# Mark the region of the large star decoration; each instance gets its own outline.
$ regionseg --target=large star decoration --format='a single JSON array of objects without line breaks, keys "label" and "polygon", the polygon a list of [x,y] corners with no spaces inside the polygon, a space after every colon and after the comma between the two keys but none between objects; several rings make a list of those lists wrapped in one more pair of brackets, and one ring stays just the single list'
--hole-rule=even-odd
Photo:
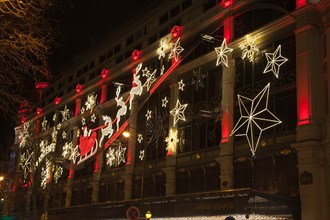
[{"label": "large star decoration", "polygon": [[230,53],[234,50],[230,48],[228,48],[226,42],[226,40],[225,37],[220,47],[216,47],[214,48],[216,52],[217,56],[216,66],[223,64],[227,67],[228,67],[228,55],[226,55]]},{"label": "large star decoration", "polygon": [[242,51],[242,55],[241,58],[243,59],[248,58],[250,62],[253,62],[254,60],[255,54],[259,52],[259,50],[257,46],[256,45],[256,38],[254,37],[249,37],[247,34],[246,39],[243,43],[240,43],[239,46]]},{"label": "large star decoration", "polygon": [[23,153],[20,157],[20,165],[23,171],[24,180],[25,179],[26,179],[28,175],[31,171],[31,164],[33,152],[30,153],[27,151]]},{"label": "large star decoration", "polygon": [[267,60],[268,63],[267,64],[263,72],[263,73],[272,72],[278,78],[279,73],[281,65],[288,61],[288,59],[282,56],[281,53],[281,45],[279,45],[275,51],[274,53],[265,53]]},{"label": "large star decoration", "polygon": [[174,117],[173,121],[174,125],[180,120],[181,120],[185,121],[185,117],[184,112],[188,104],[181,105],[180,101],[178,100],[177,100],[175,108],[170,111],[170,112],[173,116]]},{"label": "large star decoration", "polygon": [[54,177],[54,182],[57,183],[59,178],[60,178],[63,173],[63,167],[59,166],[56,166],[52,169],[56,170],[54,172],[53,179]]},{"label": "large star decoration", "polygon": [[155,75],[157,71],[156,69],[151,73],[149,73],[146,75],[147,79],[143,86],[147,87],[147,91],[149,91],[151,86],[156,80]]},{"label": "large star decoration", "polygon": [[173,58],[176,61],[178,61],[180,54],[180,53],[184,51],[184,47],[183,49],[180,45],[180,39],[179,37],[175,43],[171,43],[171,51],[169,55],[169,58]]},{"label": "large star decoration", "polygon": [[76,147],[72,149],[71,153],[70,154],[69,160],[70,160],[75,164],[77,161],[77,159],[80,155],[79,151],[79,147],[77,144]]},{"label": "large star decoration", "polygon": [[[273,127],[281,123],[281,122],[273,113],[268,110],[268,103],[270,84],[268,83],[260,93],[253,99],[251,99],[238,95],[238,100],[240,112],[240,117],[232,131],[231,135],[235,134],[238,130],[242,130],[242,133],[236,134],[236,136],[245,136],[248,142],[251,151],[253,156],[254,156],[257,149],[258,144],[263,131]],[[247,103],[251,103],[251,107],[249,109],[246,105]],[[265,105],[260,103],[264,100],[261,100],[265,98]],[[269,116],[266,119],[265,116]]]}]

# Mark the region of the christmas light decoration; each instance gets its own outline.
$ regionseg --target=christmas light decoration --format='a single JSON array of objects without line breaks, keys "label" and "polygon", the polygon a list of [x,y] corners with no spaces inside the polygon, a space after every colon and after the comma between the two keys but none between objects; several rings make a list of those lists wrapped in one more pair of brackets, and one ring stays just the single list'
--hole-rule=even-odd
[{"label": "christmas light decoration", "polygon": [[74,148],[73,148],[70,154],[69,159],[70,160],[75,164],[77,163],[77,159],[79,156],[80,155],[79,151],[79,147],[78,145]]},{"label": "christmas light decoration", "polygon": [[179,90],[184,91],[184,87],[185,85],[182,79],[178,82]]},{"label": "christmas light decoration", "polygon": [[134,50],[132,53],[132,58],[134,61],[138,60],[141,54],[141,51],[137,50]]},{"label": "christmas light decoration", "polygon": [[139,78],[140,78],[139,72],[142,66],[142,63],[140,63],[135,70],[135,74],[133,74],[133,83],[131,83],[135,86],[131,88],[130,93],[130,103],[129,108],[131,111],[132,102],[136,94],[140,96],[142,94],[143,88],[142,84]]},{"label": "christmas light decoration", "polygon": [[57,117],[56,113],[54,113],[53,118],[52,118],[55,123]]},{"label": "christmas light decoration", "polygon": [[196,91],[200,88],[204,88],[203,79],[206,78],[205,73],[204,75],[201,71],[201,69],[200,66],[197,70],[193,70],[193,76],[191,84],[194,85]]},{"label": "christmas light decoration", "polygon": [[162,99],[162,107],[166,107],[165,108],[167,107],[168,99],[166,96]]},{"label": "christmas light decoration", "polygon": [[65,139],[67,138],[67,135],[65,131],[63,131],[62,134],[62,138]]},{"label": "christmas light decoration", "polygon": [[184,51],[184,47],[183,49],[180,45],[180,39],[179,37],[175,43],[171,43],[171,50],[168,58],[170,58],[168,59],[172,58],[177,62],[179,58],[180,53]]},{"label": "christmas light decoration", "polygon": [[[211,216],[207,215],[209,216],[200,216],[182,217],[175,217],[157,218],[151,218],[154,220],[165,220],[163,219],[170,220],[224,220],[230,215],[225,215]],[[249,215],[249,218],[248,217],[247,219],[245,214],[232,214],[230,216],[237,220],[245,220],[249,219],[253,220],[288,220],[288,218],[283,217],[271,216],[265,215],[253,214]]]},{"label": "christmas light decoration", "polygon": [[94,122],[95,124],[96,119],[96,115],[94,114],[92,114],[91,118],[91,122]]},{"label": "christmas light decoration", "polygon": [[278,78],[279,73],[281,65],[282,65],[289,60],[288,59],[282,56],[281,53],[281,45],[279,45],[275,51],[274,53],[265,53],[267,60],[267,64],[263,72],[264,73],[271,72]]},{"label": "christmas light decoration", "polygon": [[57,142],[57,134],[58,132],[55,128],[54,126],[53,131],[51,134],[52,138],[52,142],[55,143]]},{"label": "christmas light decoration", "polygon": [[106,165],[107,163],[110,167],[114,165],[116,159],[115,154],[115,150],[113,148],[109,148],[108,152],[106,154]]},{"label": "christmas light decoration", "polygon": [[69,142],[65,142],[65,143],[62,150],[62,157],[66,159],[70,156],[72,151],[73,151],[73,143],[71,142],[67,143]]},{"label": "christmas light decoration", "polygon": [[56,127],[58,129],[56,130],[60,130],[62,125],[60,122]]},{"label": "christmas light decoration", "polygon": [[161,77],[164,73],[165,68],[163,64],[162,67],[160,71],[160,75]]},{"label": "christmas light decoration", "polygon": [[160,41],[160,44],[158,49],[157,50],[158,58],[160,61],[160,59],[165,57],[165,53],[166,51],[169,47],[167,40],[168,39],[164,39]]},{"label": "christmas light decoration", "polygon": [[178,100],[177,100],[175,108],[169,112],[173,115],[173,125],[175,126],[176,123],[180,120],[181,120],[185,121],[185,117],[184,112],[188,104],[181,105],[180,101]]},{"label": "christmas light decoration", "polygon": [[140,144],[142,142],[143,138],[142,134],[138,134],[137,142],[138,141]]},{"label": "christmas light decoration", "polygon": [[123,97],[120,97],[118,100],[117,96],[115,99],[117,103],[117,106],[121,106],[120,107],[117,112],[116,116],[117,120],[116,123],[117,127],[117,131],[118,131],[120,126],[119,127],[121,116],[122,116],[126,115],[127,111],[127,107],[124,101],[123,102]]},{"label": "christmas light decoration", "polygon": [[145,116],[146,116],[146,120],[149,120],[152,116],[152,111],[148,110],[147,111],[147,112]]},{"label": "christmas light decoration", "polygon": [[177,132],[178,134],[177,130],[171,129],[170,130],[168,137],[165,138],[165,142],[167,143],[166,150],[169,152],[175,152],[176,150],[176,145],[178,142],[179,141],[177,137]]},{"label": "christmas light decoration", "polygon": [[55,183],[57,183],[59,178],[62,176],[63,172],[63,167],[55,165],[54,167],[53,165],[53,173],[54,171],[53,178]]},{"label": "christmas light decoration", "polygon": [[45,165],[46,166],[42,167],[41,172],[41,180],[40,185],[43,189],[46,188],[47,182],[50,175],[49,171],[50,161],[47,160]]},{"label": "christmas light decoration", "polygon": [[97,95],[90,94],[90,96],[89,94],[85,103],[86,108],[86,112],[88,110],[90,110],[91,113],[93,109],[96,105]]},{"label": "christmas light decoration", "polygon": [[148,70],[147,76],[146,74],[147,79],[143,86],[146,87],[147,87],[147,91],[149,91],[151,86],[156,80],[155,75],[157,71],[157,69],[155,69],[151,74]]},{"label": "christmas light decoration", "polygon": [[104,137],[108,136],[106,137],[110,138],[112,136],[114,129],[113,131],[112,125],[112,121],[110,117],[108,116],[104,116],[102,117],[105,122],[104,123],[105,127],[101,129],[101,136],[99,145],[102,146],[103,141]]},{"label": "christmas light decoration", "polygon": [[107,161],[106,162],[110,167],[113,166],[118,166],[122,163],[124,163],[126,162],[125,157],[126,148],[123,148],[121,142],[119,142],[117,149],[113,148],[109,148],[108,152],[106,153],[106,157]]},{"label": "christmas light decoration", "polygon": [[170,32],[171,32],[172,36],[172,38],[176,38],[177,37],[181,34],[182,28],[180,26],[174,25]]},{"label": "christmas light decoration", "polygon": [[42,123],[41,122],[42,128],[43,131],[47,130],[47,126],[48,120],[47,122],[46,117],[44,117]]},{"label": "christmas light decoration", "polygon": [[76,87],[76,92],[79,93],[82,91],[83,87],[83,85],[79,84],[77,84]]},{"label": "christmas light decoration", "polygon": [[55,105],[58,105],[60,103],[61,99],[61,98],[56,96],[54,100]]},{"label": "christmas light decoration", "polygon": [[38,107],[36,111],[37,115],[40,115],[42,111],[42,108]]},{"label": "christmas light decoration", "polygon": [[33,156],[34,152],[29,152],[28,150],[26,151],[22,154],[20,156],[20,167],[22,168],[23,174],[24,179],[27,179],[28,174],[31,172],[32,158],[32,154]]},{"label": "christmas light decoration", "polygon": [[254,37],[249,37],[247,34],[246,39],[243,43],[240,43],[239,46],[242,51],[242,55],[241,58],[243,59],[248,58],[250,62],[253,62],[254,60],[255,54],[259,52],[259,50],[257,46],[256,45],[256,38]]},{"label": "christmas light decoration", "polygon": [[62,122],[67,121],[69,118],[69,113],[70,115],[69,110],[67,107],[67,106],[66,104],[64,108],[62,112],[61,110],[62,118]]},{"label": "christmas light decoration", "polygon": [[145,150],[141,150],[143,151],[140,151],[139,155],[139,159],[142,161],[143,161],[145,154]]},{"label": "christmas light decoration", "polygon": [[[258,144],[263,131],[264,131],[281,123],[281,121],[272,113],[268,109],[268,103],[270,84],[268,83],[260,93],[253,99],[251,99],[238,95],[238,100],[240,112],[240,118],[237,122],[231,133],[231,135],[235,134],[239,130],[244,127],[243,132],[244,133],[236,134],[236,136],[245,136],[248,142],[251,151],[253,156],[254,156],[257,149]],[[249,110],[245,103],[252,103]],[[261,106],[261,102],[265,97],[265,102],[264,106]],[[267,114],[271,119],[265,118],[264,119],[263,114]],[[254,138],[256,131],[258,133],[256,141]]]},{"label": "christmas light decoration", "polygon": [[83,108],[82,106],[80,111],[82,115],[83,113],[84,115],[85,110],[84,106]]},{"label": "christmas light decoration", "polygon": [[227,67],[228,67],[228,54],[232,52],[234,50],[228,47],[227,46],[226,40],[225,37],[220,47],[216,47],[214,48],[216,52],[217,56],[216,66],[223,64]]},{"label": "christmas light decoration", "polygon": [[125,163],[126,162],[125,157],[126,148],[123,148],[120,142],[119,145],[119,146],[116,152],[117,162],[117,166],[119,166],[121,162]]},{"label": "christmas light decoration", "polygon": [[111,70],[103,68],[101,72],[101,75],[103,79],[106,78],[110,71]]},{"label": "christmas light decoration", "polygon": [[39,146],[40,146],[40,152],[41,152],[37,161],[36,162],[36,166],[38,166],[47,155],[55,151],[56,144],[54,143],[52,143],[48,145],[48,141],[44,140],[42,141],[41,142]]},{"label": "christmas light decoration", "polygon": [[83,116],[81,119],[81,123],[83,126],[86,125],[86,120]]}]

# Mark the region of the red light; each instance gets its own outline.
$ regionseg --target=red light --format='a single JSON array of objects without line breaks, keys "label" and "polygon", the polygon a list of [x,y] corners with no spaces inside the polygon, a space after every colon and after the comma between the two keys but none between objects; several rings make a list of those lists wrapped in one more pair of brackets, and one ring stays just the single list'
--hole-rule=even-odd
[{"label": "red light", "polygon": [[26,120],[27,119],[23,116],[21,119],[21,123],[24,124]]},{"label": "red light", "polygon": [[54,102],[57,106],[60,102],[61,100],[61,98],[60,97],[55,97]]},{"label": "red light", "polygon": [[42,109],[38,107],[36,111],[37,114],[40,115],[42,111]]},{"label": "red light", "polygon": [[44,89],[48,87],[49,85],[49,83],[47,82],[36,82],[35,84],[35,88],[38,89]]},{"label": "red light", "polygon": [[132,54],[132,58],[134,61],[138,60],[141,54],[141,51],[137,50],[134,50]]},{"label": "red light", "polygon": [[228,43],[232,40],[233,34],[233,17],[228,17],[224,22],[224,38],[226,39],[226,43]]},{"label": "red light", "polygon": [[229,132],[229,113],[227,109],[226,111],[224,111],[222,118],[222,138],[221,143],[228,142]]},{"label": "red light", "polygon": [[306,5],[306,0],[296,0],[296,7],[297,9]]},{"label": "red light", "polygon": [[102,69],[101,75],[103,79],[106,78],[110,71],[109,69],[104,69],[106,68]]},{"label": "red light", "polygon": [[76,92],[79,93],[82,91],[83,87],[83,85],[79,84],[77,84],[76,88]]},{"label": "red light", "polygon": [[225,8],[230,6],[231,4],[232,6],[232,0],[224,0],[224,6]]},{"label": "red light", "polygon": [[172,34],[172,38],[176,38],[181,34],[182,28],[182,27],[175,25],[176,26],[172,26],[174,27],[172,28],[170,33]]},{"label": "red light", "polygon": [[101,86],[101,96],[100,103],[103,104],[105,102],[106,98],[106,89],[107,89],[105,85]]}]

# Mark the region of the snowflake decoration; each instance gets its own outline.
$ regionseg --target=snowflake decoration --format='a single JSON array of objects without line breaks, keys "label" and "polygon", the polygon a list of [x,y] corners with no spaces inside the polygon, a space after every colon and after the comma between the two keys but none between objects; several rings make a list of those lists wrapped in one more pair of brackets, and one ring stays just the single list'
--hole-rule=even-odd
[{"label": "snowflake decoration", "polygon": [[155,75],[157,71],[156,68],[152,73],[148,73],[148,75],[146,75],[147,79],[143,86],[146,87],[147,87],[147,91],[149,91],[151,86],[156,80]]},{"label": "snowflake decoration", "polygon": [[91,117],[91,122],[94,122],[95,124],[96,119],[96,115],[94,113]]},{"label": "snowflake decoration", "polygon": [[148,110],[147,111],[146,115],[145,115],[147,120],[149,120],[152,116],[152,111]]},{"label": "snowflake decoration", "polygon": [[85,101],[86,110],[91,110],[91,112],[96,105],[96,103],[97,95],[96,95],[90,94],[92,95],[88,95],[86,102]]},{"label": "snowflake decoration", "polygon": [[[253,99],[251,99],[238,95],[238,100],[240,112],[240,117],[232,131],[231,134],[232,135],[242,128],[243,128],[242,133],[236,134],[236,136],[245,136],[248,142],[251,151],[253,156],[254,156],[257,149],[258,144],[263,131],[273,127],[281,123],[281,121],[272,113],[268,109],[268,103],[270,84],[268,83],[260,93]],[[260,106],[263,98],[265,97],[266,101],[264,106]],[[248,109],[245,103],[251,103],[250,109]],[[270,118],[264,118],[263,115],[266,115]],[[257,138],[255,141],[255,133],[257,133]]]},{"label": "snowflake decoration", "polygon": [[82,106],[80,111],[82,115],[83,113],[84,115],[85,110],[84,106],[83,108]]},{"label": "snowflake decoration", "polygon": [[145,156],[145,150],[141,150],[143,151],[140,151],[139,156],[139,158],[142,162]]},{"label": "snowflake decoration", "polygon": [[160,75],[163,75],[165,70],[165,68],[163,64],[162,67],[160,71]]},{"label": "snowflake decoration", "polygon": [[53,116],[53,121],[55,122],[57,117],[56,112]]},{"label": "snowflake decoration", "polygon": [[177,132],[178,134],[177,130],[170,129],[169,136],[165,138],[165,142],[167,143],[166,150],[170,152],[175,152],[176,146],[176,145],[178,142],[179,141],[177,137]]},{"label": "snowflake decoration", "polygon": [[253,62],[255,55],[255,54],[259,52],[259,50],[257,46],[256,45],[256,38],[254,37],[249,37],[247,34],[246,38],[246,42],[245,40],[244,42],[239,44],[240,49],[242,50],[242,54],[241,58],[243,59],[248,58],[250,62]]},{"label": "snowflake decoration", "polygon": [[137,142],[138,141],[140,144],[142,142],[143,138],[142,134],[138,134]]},{"label": "snowflake decoration", "polygon": [[53,176],[55,184],[56,183],[57,183],[59,178],[62,176],[63,172],[63,167],[59,166],[54,166],[54,171],[55,171]]},{"label": "snowflake decoration", "polygon": [[71,142],[67,143],[69,142],[65,142],[64,147],[63,145],[62,157],[64,158],[68,158],[73,150],[73,143]]},{"label": "snowflake decoration", "polygon": [[64,130],[62,133],[62,138],[65,139],[67,138],[67,134]]},{"label": "snowflake decoration", "polygon": [[195,86],[195,88],[196,92],[199,88],[204,88],[203,79],[206,78],[205,73],[204,75],[201,71],[201,68],[198,68],[198,70],[193,70],[193,78],[191,83]]},{"label": "snowflake decoration", "polygon": [[158,50],[157,48],[158,59],[160,60],[160,59],[165,57],[165,53],[166,51],[169,47],[167,40],[168,39],[163,39],[165,40],[161,40],[160,43]]},{"label": "snowflake decoration", "polygon": [[173,115],[174,119],[173,117],[173,121],[174,127],[176,123],[180,120],[181,120],[185,121],[185,117],[184,112],[188,104],[181,105],[180,101],[178,100],[177,100],[175,108],[169,112]]},{"label": "snowflake decoration", "polygon": [[83,126],[86,125],[86,119],[82,117],[81,119],[81,123]]},{"label": "snowflake decoration", "polygon": [[234,50],[230,48],[228,48],[226,42],[226,40],[225,37],[220,47],[216,47],[214,48],[216,52],[217,56],[216,66],[223,64],[227,67],[228,67],[228,56],[227,54],[232,52]]},{"label": "snowflake decoration", "polygon": [[63,111],[61,111],[62,117],[62,122],[65,121],[67,121],[69,118],[69,108],[68,110],[67,106],[66,104]]},{"label": "snowflake decoration", "polygon": [[171,51],[169,55],[169,58],[172,58],[177,62],[179,58],[180,53],[184,51],[184,47],[183,49],[180,45],[180,39],[179,37],[175,43],[171,43]]},{"label": "snowflake decoration", "polygon": [[52,137],[52,142],[55,143],[57,142],[57,134],[58,132],[55,128],[55,126],[51,135]]},{"label": "snowflake decoration", "polygon": [[24,153],[20,155],[20,167],[21,167],[23,171],[23,175],[24,179],[26,179],[28,175],[31,171],[31,167],[32,159],[33,152],[29,153],[30,152],[26,151]]},{"label": "snowflake decoration", "polygon": [[42,125],[42,129],[43,131],[47,130],[47,126],[48,120],[47,122],[46,117],[44,117],[41,125]]},{"label": "snowflake decoration", "polygon": [[185,85],[182,79],[178,82],[179,90],[184,91],[184,87]]},{"label": "snowflake decoration", "polygon": [[108,154],[107,152],[106,155],[106,165],[107,163],[110,167],[114,165],[116,159],[115,154],[115,150],[113,148],[109,148]]},{"label": "snowflake decoration", "polygon": [[267,60],[268,63],[267,64],[263,72],[264,73],[271,72],[278,78],[279,73],[281,65],[288,61],[288,59],[282,56],[281,53],[281,45],[279,45],[275,51],[274,53],[265,53]]},{"label": "snowflake decoration", "polygon": [[165,108],[167,107],[168,99],[169,98],[165,97],[162,99],[162,107],[166,107]]}]

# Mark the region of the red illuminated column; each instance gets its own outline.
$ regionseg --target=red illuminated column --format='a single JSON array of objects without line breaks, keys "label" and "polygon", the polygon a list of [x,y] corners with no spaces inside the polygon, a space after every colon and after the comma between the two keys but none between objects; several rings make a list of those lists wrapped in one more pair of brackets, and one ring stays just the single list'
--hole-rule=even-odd
[{"label": "red illuminated column", "polygon": [[39,117],[36,121],[35,132],[37,135],[39,133],[40,129],[41,121]]},{"label": "red illuminated column", "polygon": [[234,19],[231,15],[230,17],[226,18],[224,22],[224,38],[225,38],[227,43],[230,43],[232,39],[234,36]]},{"label": "red illuminated column", "polygon": [[102,104],[106,101],[107,97],[107,86],[106,85],[102,85],[101,88],[101,95],[100,104]]},{"label": "red illuminated column", "polygon": [[229,58],[228,62],[229,68],[223,65],[222,88],[222,99],[221,103],[223,111],[222,120],[222,132],[220,148],[220,155],[218,160],[221,165],[221,177],[220,175],[221,183],[221,189],[229,189],[233,188],[233,151],[234,153],[233,146],[233,137],[230,135],[233,128],[233,124],[234,102],[235,99],[234,94],[235,72],[235,60]]},{"label": "red illuminated column", "polygon": [[76,99],[75,112],[75,116],[78,116],[80,113],[81,103],[81,99],[79,98]]},{"label": "red illuminated column", "polygon": [[300,8],[306,5],[307,1],[308,0],[296,0],[296,9]]}]

